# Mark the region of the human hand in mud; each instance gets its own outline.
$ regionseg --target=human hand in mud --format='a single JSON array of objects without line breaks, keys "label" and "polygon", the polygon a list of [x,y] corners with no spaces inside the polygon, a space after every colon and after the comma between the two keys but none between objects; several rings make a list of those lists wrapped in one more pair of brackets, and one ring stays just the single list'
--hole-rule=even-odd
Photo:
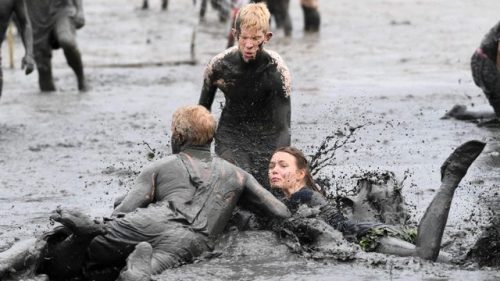
[{"label": "human hand in mud", "polygon": [[35,63],[33,58],[31,55],[27,55],[23,57],[22,62],[21,68],[24,69],[25,69],[25,74],[27,75],[31,73],[34,69],[34,67]]},{"label": "human hand in mud", "polygon": [[73,17],[73,20],[75,24],[75,27],[78,29],[82,28],[85,24],[85,19],[84,15],[82,11],[78,11]]},{"label": "human hand in mud", "polygon": [[106,226],[95,220],[93,220],[88,216],[78,211],[74,210],[69,210],[58,207],[55,211],[52,212],[50,219],[60,223],[72,231],[75,235],[82,236],[95,236],[107,233]]}]

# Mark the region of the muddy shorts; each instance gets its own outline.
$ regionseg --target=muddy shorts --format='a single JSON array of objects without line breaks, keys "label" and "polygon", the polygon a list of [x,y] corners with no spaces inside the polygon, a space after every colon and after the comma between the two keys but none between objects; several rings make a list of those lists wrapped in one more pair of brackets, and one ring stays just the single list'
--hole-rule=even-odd
[{"label": "muddy shorts", "polygon": [[192,261],[196,257],[209,250],[208,239],[205,235],[195,232],[180,223],[174,221],[158,233],[154,233],[132,228],[119,222],[112,224],[109,232],[105,235],[99,236],[93,239],[89,247],[88,253],[89,259],[89,265],[98,264],[110,265],[123,263],[138,243],[144,241],[150,243],[153,249],[152,266],[152,270],[153,274],[159,273],[169,268],[173,268]]}]

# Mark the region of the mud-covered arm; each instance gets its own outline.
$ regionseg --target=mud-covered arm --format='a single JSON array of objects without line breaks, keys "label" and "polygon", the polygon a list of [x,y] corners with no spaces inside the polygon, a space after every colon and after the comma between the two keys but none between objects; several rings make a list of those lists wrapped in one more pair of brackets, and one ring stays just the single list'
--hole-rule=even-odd
[{"label": "mud-covered arm", "polygon": [[287,207],[280,201],[276,198],[267,190],[259,184],[255,178],[249,174],[247,174],[244,193],[243,194],[245,200],[253,207],[260,211],[262,211],[269,215],[281,218],[287,218],[291,216],[291,214]]},{"label": "mud-covered arm", "polygon": [[72,0],[76,9],[76,13],[74,17],[74,21],[77,29],[82,28],[85,24],[85,20],[83,6],[82,0]]},{"label": "mud-covered arm", "polygon": [[204,80],[199,101],[199,105],[201,105],[210,110],[214,100],[217,87],[215,84],[214,73],[213,68],[215,63],[211,62],[210,62],[208,66],[206,68],[204,74]]},{"label": "mud-covered arm", "polygon": [[126,213],[131,212],[138,208],[145,207],[154,200],[154,196],[155,188],[156,173],[154,167],[149,167],[140,173],[134,184],[134,187],[129,191],[125,197],[121,202],[115,209],[112,216],[115,216],[120,213]]},{"label": "mud-covered arm", "polygon": [[25,49],[25,55],[22,60],[22,68],[26,68],[24,73],[28,74],[32,72],[34,68],[35,63],[33,57],[33,32],[26,5],[24,0],[16,0],[15,3],[15,12],[19,28],[22,35],[22,39]]}]

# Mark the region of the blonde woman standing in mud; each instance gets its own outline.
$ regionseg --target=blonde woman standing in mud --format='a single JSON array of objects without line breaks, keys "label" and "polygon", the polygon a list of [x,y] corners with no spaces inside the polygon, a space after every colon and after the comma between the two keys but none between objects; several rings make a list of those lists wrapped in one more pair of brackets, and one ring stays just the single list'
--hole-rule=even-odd
[{"label": "blonde woman standing in mud", "polygon": [[[436,261],[439,255],[440,260],[445,261],[449,258],[440,254],[441,241],[446,224],[451,203],[455,190],[470,166],[483,150],[485,144],[478,141],[469,141],[456,149],[446,160],[441,168],[441,186],[426,211],[418,226],[416,239],[411,239],[407,229],[400,229],[396,226],[373,222],[364,223],[346,217],[335,208],[331,206],[317,188],[311,176],[306,159],[301,151],[293,147],[284,147],[276,150],[269,163],[269,180],[271,187],[281,190],[285,194],[284,202],[294,214],[303,203],[311,208],[320,207],[318,216],[323,222],[317,220],[313,221],[309,218],[294,218],[285,223],[285,227],[290,228],[295,234],[308,241],[313,240],[321,240],[329,232],[323,230],[328,229],[327,224],[342,232],[347,239],[358,243],[363,249],[388,254],[403,256],[416,256],[429,260]],[[364,200],[369,202],[370,190],[360,190],[365,196]],[[328,237],[324,241],[329,241]]]},{"label": "blonde woman standing in mud", "polygon": [[265,4],[261,3],[253,3],[242,7],[238,13],[232,32],[237,42],[237,46],[232,47],[217,55],[210,61],[205,70],[204,81],[200,97],[199,104],[211,109],[218,88],[224,93],[225,101],[220,118],[215,140],[215,152],[221,157],[233,163],[254,175],[260,183],[267,183],[267,166],[268,160],[275,148],[290,145],[290,120],[291,116],[290,97],[290,75],[288,69],[280,56],[275,52],[264,49],[264,44],[271,40],[272,34],[269,30],[269,22],[270,14]]}]

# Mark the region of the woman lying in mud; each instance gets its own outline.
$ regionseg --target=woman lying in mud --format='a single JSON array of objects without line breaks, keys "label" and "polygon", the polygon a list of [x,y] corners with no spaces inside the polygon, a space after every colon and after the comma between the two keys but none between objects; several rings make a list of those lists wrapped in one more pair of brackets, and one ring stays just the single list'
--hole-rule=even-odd
[{"label": "woman lying in mud", "polygon": [[[447,261],[448,257],[439,255],[441,242],[451,203],[455,190],[470,166],[483,150],[485,143],[477,141],[469,141],[456,149],[446,160],[441,167],[441,186],[426,211],[418,226],[415,240],[407,228],[400,229],[396,226],[373,222],[368,219],[369,215],[365,212],[366,223],[360,220],[360,216],[342,214],[326,200],[324,196],[316,186],[308,168],[307,160],[301,151],[292,147],[279,148],[273,155],[269,164],[269,179],[271,187],[279,189],[285,194],[284,202],[294,214],[304,206],[319,209],[318,217],[339,231],[349,240],[358,243],[363,249],[388,254],[403,256],[417,256],[427,260],[436,261],[439,257],[439,261]],[[283,227],[290,228],[299,240],[310,240],[325,239],[321,233],[325,226],[317,221],[311,224],[308,218],[296,220],[292,217]],[[363,196],[364,203],[370,200],[371,186],[365,185],[358,195]],[[353,208],[360,207],[364,207],[354,205]]]}]

